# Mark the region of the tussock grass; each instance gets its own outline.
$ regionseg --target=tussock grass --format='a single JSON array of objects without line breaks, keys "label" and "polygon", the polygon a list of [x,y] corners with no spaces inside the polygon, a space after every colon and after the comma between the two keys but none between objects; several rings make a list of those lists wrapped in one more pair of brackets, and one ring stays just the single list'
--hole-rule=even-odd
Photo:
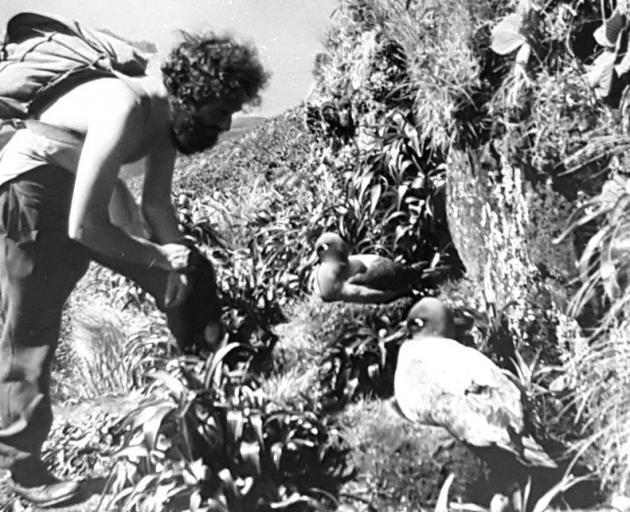
[{"label": "tussock grass", "polygon": [[385,26],[388,34],[399,43],[407,59],[407,82],[399,85],[413,105],[413,111],[421,139],[437,151],[447,151],[454,142],[458,129],[455,115],[462,101],[473,102],[472,94],[480,87],[480,65],[473,52],[473,35],[491,14],[489,3],[459,0],[413,2],[408,10],[403,3],[392,0],[379,1],[380,8],[389,13]]},{"label": "tussock grass", "polygon": [[126,338],[122,325],[122,320],[114,310],[99,307],[97,315],[94,311],[86,312],[80,318],[75,318],[70,341],[72,349],[78,360],[78,373],[83,386],[78,390],[83,398],[93,398],[109,393],[126,393],[133,387],[133,375],[125,353]]},{"label": "tussock grass", "polygon": [[53,370],[53,396],[59,401],[79,401],[114,396],[126,396],[130,391],[139,389],[146,382],[147,370],[161,368],[174,350],[164,317],[157,310],[144,312],[137,309],[122,310],[111,305],[111,301],[97,295],[90,297],[88,302],[83,301],[87,298],[80,293],[71,300],[64,322],[65,326],[58,359]]},{"label": "tussock grass", "polygon": [[[344,333],[356,326],[364,326],[369,320],[382,316],[391,318],[392,329],[410,305],[410,301],[404,298],[389,305],[366,305],[360,304],[326,303],[313,295],[302,299],[297,299],[285,307],[284,313],[288,320],[274,328],[278,338],[274,353],[275,371],[261,386],[269,395],[285,401],[294,402],[306,399],[320,401],[331,391],[328,387],[331,383],[326,381],[326,369],[330,369],[326,363],[332,352],[340,347]],[[352,349],[348,348],[348,353],[352,353]]]},{"label": "tussock grass", "polygon": [[598,337],[590,341],[586,339],[574,346],[574,351],[568,370],[574,380],[576,407],[578,412],[584,419],[582,428],[588,436],[583,444],[591,447],[587,452],[588,461],[596,468],[604,486],[619,494],[627,494],[630,489],[630,396],[628,392],[628,383],[630,379],[630,319],[625,311],[616,320],[609,322],[607,329],[599,333]]}]

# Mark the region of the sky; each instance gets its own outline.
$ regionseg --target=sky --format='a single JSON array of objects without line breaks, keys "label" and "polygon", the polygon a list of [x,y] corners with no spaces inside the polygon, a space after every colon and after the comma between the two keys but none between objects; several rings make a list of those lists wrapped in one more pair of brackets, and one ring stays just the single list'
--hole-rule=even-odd
[{"label": "sky", "polygon": [[263,93],[262,106],[250,110],[249,115],[272,116],[298,104],[305,96],[311,83],[314,56],[322,47],[322,41],[332,13],[339,0],[0,0],[0,26],[4,26],[10,17],[22,11],[32,11],[69,17],[94,28],[108,28],[122,37],[132,40],[146,40],[155,43],[160,51],[166,53],[177,40],[177,30],[182,29],[193,32],[208,30],[228,31],[253,42],[258,48],[263,62],[272,73],[270,84]]}]

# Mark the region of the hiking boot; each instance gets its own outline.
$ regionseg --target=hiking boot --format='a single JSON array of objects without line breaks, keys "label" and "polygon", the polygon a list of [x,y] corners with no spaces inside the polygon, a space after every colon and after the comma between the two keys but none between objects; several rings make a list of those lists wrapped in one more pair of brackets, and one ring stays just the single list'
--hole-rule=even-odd
[{"label": "hiking boot", "polygon": [[7,480],[7,488],[16,495],[36,506],[45,507],[60,505],[73,500],[80,494],[81,484],[75,481],[64,481],[55,477],[49,472],[41,461],[29,459],[15,465],[11,471],[11,478]]}]

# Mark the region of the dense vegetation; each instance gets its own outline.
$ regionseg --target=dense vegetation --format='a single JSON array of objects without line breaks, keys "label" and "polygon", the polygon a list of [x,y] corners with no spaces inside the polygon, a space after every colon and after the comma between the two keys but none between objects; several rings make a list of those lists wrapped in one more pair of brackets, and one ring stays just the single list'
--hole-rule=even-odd
[{"label": "dense vegetation", "polygon": [[[106,270],[93,268],[70,303],[55,379],[57,401],[95,405],[74,428],[60,416],[46,455],[58,473],[108,477],[102,509],[147,510],[415,510],[434,505],[448,472],[457,473],[451,494],[486,505],[492,475],[480,460],[440,431],[411,429],[388,409],[397,345],[388,342],[414,299],[402,299],[386,306],[324,304],[310,295],[312,242],[325,230],[339,231],[355,250],[377,252],[407,262],[427,261],[436,272],[423,292],[440,296],[459,313],[461,336],[516,376],[527,391],[534,436],[560,461],[575,461],[574,474],[591,475],[603,497],[626,492],[629,483],[628,316],[626,213],[630,203],[625,166],[628,135],[625,93],[629,82],[627,5],[623,2],[463,0],[340,0],[321,54],[314,64],[315,85],[303,105],[203,154],[179,160],[175,198],[184,231],[196,238],[217,268],[229,336],[221,350],[197,357],[178,354],[149,296]],[[575,482],[569,472],[536,491],[556,496]],[[115,410],[102,411],[102,395],[134,396]]]}]

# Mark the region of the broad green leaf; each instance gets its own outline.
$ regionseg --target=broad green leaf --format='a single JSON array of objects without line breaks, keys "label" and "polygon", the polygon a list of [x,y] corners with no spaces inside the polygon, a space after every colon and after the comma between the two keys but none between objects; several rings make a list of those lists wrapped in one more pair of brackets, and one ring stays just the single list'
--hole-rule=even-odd
[{"label": "broad green leaf", "polygon": [[421,155],[422,153],[418,131],[415,126],[410,123],[406,122],[404,126],[404,132],[408,139],[408,143],[409,143],[411,147],[417,155]]},{"label": "broad green leaf", "polygon": [[155,381],[158,382],[166,387],[176,401],[180,402],[186,394],[188,390],[185,384],[175,377],[164,371],[159,371],[153,372],[152,376]]},{"label": "broad green leaf", "polygon": [[191,512],[200,512],[201,508],[202,501],[202,497],[200,491],[196,488],[191,494],[189,500],[189,506],[191,510]]},{"label": "broad green leaf", "polygon": [[373,363],[368,366],[367,371],[368,377],[373,381],[377,379],[380,375],[380,368],[378,363]]},{"label": "broad green leaf", "polygon": [[239,454],[244,464],[249,470],[250,474],[253,474],[257,476],[261,474],[261,464],[260,459],[261,447],[257,441],[250,442],[248,441],[242,441],[239,445]]},{"label": "broad green leaf", "polygon": [[153,414],[149,416],[142,426],[146,446],[148,450],[154,450],[160,429],[164,420],[168,414],[176,410],[176,404],[168,404],[152,407]]},{"label": "broad green leaf", "polygon": [[150,486],[151,486],[159,480],[160,475],[156,474],[148,474],[141,478],[134,488],[134,493],[143,493],[148,490]]},{"label": "broad green leaf", "polygon": [[561,243],[571,233],[578,227],[588,223],[600,216],[609,212],[611,208],[611,202],[617,200],[614,196],[604,195],[606,192],[606,185],[604,185],[604,189],[600,195],[575,209],[570,215],[566,222],[568,227],[552,242],[555,244]]},{"label": "broad green leaf", "polygon": [[279,442],[276,442],[269,448],[272,460],[277,470],[279,470],[283,451],[283,443]]},{"label": "broad green leaf", "polygon": [[260,446],[264,446],[263,418],[261,414],[256,413],[251,415],[249,419],[251,428],[253,429],[257,439]]},{"label": "broad green leaf", "polygon": [[229,437],[230,442],[234,444],[238,443],[242,437],[244,425],[244,419],[242,411],[236,410],[228,410],[226,415],[227,429]]},{"label": "broad green leaf", "polygon": [[124,500],[128,499],[129,495],[130,497],[134,491],[134,487],[127,487],[116,494],[112,500],[107,506],[118,505],[120,506]]},{"label": "broad green leaf", "polygon": [[626,24],[626,20],[624,15],[619,10],[615,10],[611,17],[606,20],[593,34],[593,36],[597,43],[605,47],[613,49],[615,48],[619,34]]},{"label": "broad green leaf", "polygon": [[218,476],[222,483],[222,488],[228,504],[228,509],[231,511],[240,512],[241,510],[239,493],[235,483],[234,479],[230,470],[225,468],[218,472]]},{"label": "broad green leaf", "polygon": [[371,173],[370,173],[362,175],[359,179],[359,190],[357,196],[359,198],[363,198],[372,180],[373,176]]},{"label": "broad green leaf", "polygon": [[135,462],[143,458],[149,458],[149,451],[143,446],[136,445],[126,447],[116,452],[116,458],[125,458],[133,462]]},{"label": "broad green leaf", "polygon": [[232,342],[215,352],[209,361],[208,368],[205,376],[204,377],[204,384],[206,389],[210,389],[210,386],[215,379],[215,375],[223,360],[228,354],[237,349],[246,351],[251,354],[255,353],[255,349],[251,346],[236,342]]},{"label": "broad green leaf", "polygon": [[382,187],[379,182],[371,187],[370,202],[370,212],[372,216],[376,209],[382,193]]},{"label": "broad green leaf", "polygon": [[195,481],[203,481],[208,479],[210,475],[210,469],[206,466],[201,458],[192,462],[187,465],[187,469],[194,477]]},{"label": "broad green leaf", "polygon": [[579,272],[582,282],[587,282],[589,277],[591,266],[591,259],[597,252],[601,250],[610,231],[607,227],[603,227],[591,237],[583,251],[579,261]]},{"label": "broad green leaf", "polygon": [[526,68],[531,54],[531,49],[532,49],[530,44],[525,42],[521,46],[517,52],[515,60],[515,64],[524,68]]},{"label": "broad green leaf", "polygon": [[500,55],[506,55],[518,49],[522,44],[526,42],[526,38],[522,32],[523,19],[520,14],[514,13],[507,16],[502,20],[493,28],[491,33],[492,37],[491,49],[496,53]]},{"label": "broad green leaf", "polygon": [[623,218],[628,215],[628,207],[630,204],[630,194],[624,193],[618,200],[612,209],[609,220],[610,225],[614,226],[618,226],[622,222]]},{"label": "broad green leaf", "polygon": [[614,68],[616,56],[614,52],[606,51],[597,57],[587,73],[587,80],[590,87],[594,89],[599,96],[605,98],[610,94],[614,78]]},{"label": "broad green leaf", "polygon": [[418,175],[420,176],[415,177],[411,183],[411,188],[415,190],[419,190],[424,188],[425,184],[425,177],[422,175]]},{"label": "broad green leaf", "polygon": [[455,478],[455,473],[450,473],[444,482],[439,492],[438,498],[435,507],[435,512],[449,512],[448,500],[450,488]]},{"label": "broad green leaf", "polygon": [[630,72],[630,51],[625,51],[625,52],[621,60],[614,67],[616,72],[619,77],[623,77]]}]

